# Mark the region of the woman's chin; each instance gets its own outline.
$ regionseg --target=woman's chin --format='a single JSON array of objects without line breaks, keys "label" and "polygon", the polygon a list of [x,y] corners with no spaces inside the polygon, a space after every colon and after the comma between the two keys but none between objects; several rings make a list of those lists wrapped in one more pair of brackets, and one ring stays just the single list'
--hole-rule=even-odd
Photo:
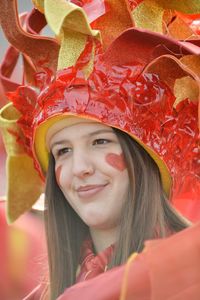
[{"label": "woman's chin", "polygon": [[86,225],[90,228],[94,228],[98,229],[106,227],[105,226],[105,221],[101,220],[97,220],[85,219],[87,220],[83,220]]},{"label": "woman's chin", "polygon": [[111,221],[105,218],[102,218],[102,215],[101,217],[96,216],[93,218],[86,218],[82,219],[85,224],[91,229],[100,230],[109,230],[111,228],[116,226],[116,224],[114,225],[110,222]]},{"label": "woman's chin", "polygon": [[110,229],[111,227],[115,227],[116,225],[119,221],[116,215],[109,209],[108,208],[106,212],[105,209],[105,205],[104,207],[101,205],[95,205],[95,203],[91,203],[84,207],[82,207],[82,210],[78,212],[79,215],[82,220],[88,227],[98,229]]},{"label": "woman's chin", "polygon": [[83,222],[89,227],[97,228],[101,228],[104,227],[107,222],[107,221],[104,217],[104,216],[98,214],[100,213],[89,213],[91,214],[86,214],[83,216],[82,217]]}]

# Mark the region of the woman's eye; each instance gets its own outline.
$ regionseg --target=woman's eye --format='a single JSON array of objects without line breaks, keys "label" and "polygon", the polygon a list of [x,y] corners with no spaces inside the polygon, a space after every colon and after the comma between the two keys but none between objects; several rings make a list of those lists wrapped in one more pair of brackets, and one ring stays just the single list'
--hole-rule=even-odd
[{"label": "woman's eye", "polygon": [[71,152],[71,149],[66,147],[64,148],[58,149],[56,153],[56,156],[59,157],[67,153]]},{"label": "woman's eye", "polygon": [[110,142],[110,140],[106,139],[97,139],[93,141],[93,145],[102,145],[106,144]]}]

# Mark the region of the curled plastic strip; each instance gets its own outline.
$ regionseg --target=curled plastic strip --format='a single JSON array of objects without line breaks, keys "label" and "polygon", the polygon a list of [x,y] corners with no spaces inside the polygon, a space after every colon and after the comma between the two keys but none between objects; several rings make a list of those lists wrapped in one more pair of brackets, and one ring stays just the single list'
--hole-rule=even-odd
[{"label": "curled plastic strip", "polygon": [[[47,67],[55,72],[57,66],[57,62],[58,56],[59,46],[55,39],[40,36],[31,34],[25,31],[19,23],[19,19],[17,13],[17,6],[16,1],[8,0],[2,0],[0,3],[0,11],[5,13],[0,13],[0,20],[2,28],[9,42],[16,48],[21,52],[25,54],[30,57],[37,71],[39,71],[41,67]],[[48,50],[51,49],[51,51]]]}]

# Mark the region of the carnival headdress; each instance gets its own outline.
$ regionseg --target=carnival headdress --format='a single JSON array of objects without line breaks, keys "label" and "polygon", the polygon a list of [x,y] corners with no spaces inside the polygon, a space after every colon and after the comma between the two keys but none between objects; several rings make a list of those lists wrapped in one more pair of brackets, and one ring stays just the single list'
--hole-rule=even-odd
[{"label": "carnival headdress", "polygon": [[[72,115],[95,120],[119,129],[127,133],[141,145],[150,155],[159,167],[164,190],[169,195],[173,183],[173,190],[176,194],[184,179],[195,181],[196,190],[200,190],[199,137],[197,122],[198,116],[200,60],[200,49],[196,46],[174,40],[162,34],[134,28],[134,15],[127,0],[91,1],[70,1],[55,0],[33,1],[40,11],[38,15],[39,23],[45,24],[44,16],[58,39],[51,39],[28,33],[20,27],[16,12],[15,1],[4,1],[0,3],[1,12],[7,10],[6,18],[1,15],[1,23],[9,41],[26,56],[26,69],[28,85],[18,87],[16,91],[8,94],[8,98],[14,105],[10,103],[1,110],[1,123],[5,124],[7,116],[18,126],[17,130],[6,126],[5,133],[10,133],[13,141],[17,142],[33,162],[41,178],[44,178],[48,165],[48,150],[45,143],[48,130],[58,121]],[[13,194],[9,196],[9,203],[15,202],[15,206],[8,206],[8,219],[13,222],[19,215],[31,207],[41,191],[39,177],[34,173],[36,180],[32,183],[38,187],[38,192],[30,197],[26,194],[16,201]],[[13,20],[12,27],[8,22],[8,18]],[[162,0],[156,4],[164,5]],[[32,19],[29,15],[28,22]]]}]

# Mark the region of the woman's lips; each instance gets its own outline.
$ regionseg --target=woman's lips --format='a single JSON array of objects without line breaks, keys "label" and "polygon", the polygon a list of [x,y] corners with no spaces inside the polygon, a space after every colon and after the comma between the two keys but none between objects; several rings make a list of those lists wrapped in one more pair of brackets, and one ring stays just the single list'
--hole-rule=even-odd
[{"label": "woman's lips", "polygon": [[96,185],[92,185],[82,186],[77,189],[77,192],[80,198],[88,198],[103,190],[108,184],[107,182],[106,184]]}]

